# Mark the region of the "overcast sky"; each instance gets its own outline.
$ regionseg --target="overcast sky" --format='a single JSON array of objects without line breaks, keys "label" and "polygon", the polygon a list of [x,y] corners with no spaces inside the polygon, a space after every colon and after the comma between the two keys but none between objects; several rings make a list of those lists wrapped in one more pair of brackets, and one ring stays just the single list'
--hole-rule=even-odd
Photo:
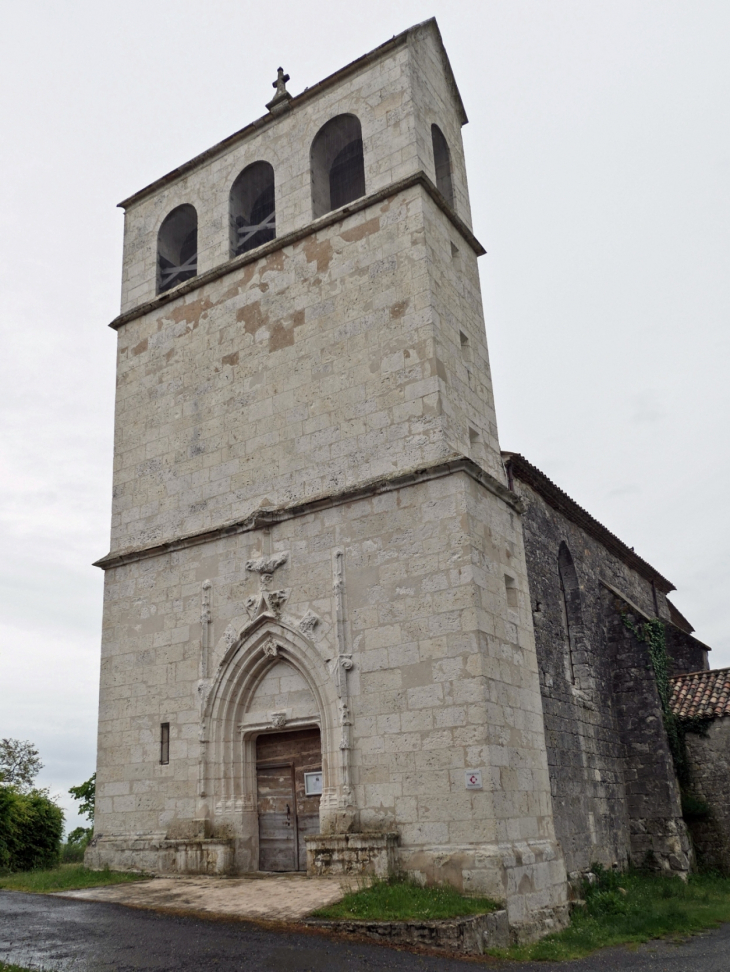
[{"label": "overcast sky", "polygon": [[116,202],[263,114],[278,64],[284,66],[295,94],[409,26],[436,14],[470,121],[464,130],[474,229],[489,253],[480,262],[502,448],[521,452],[677,586],[674,601],[713,649],[712,666],[730,665],[728,471],[729,350],[730,4],[725,0],[541,0],[290,2],[151,0],[28,0],[4,5],[0,49],[0,321],[2,341],[0,360],[0,735],[32,739],[46,763],[40,782],[62,793],[94,772],[102,575],[91,563],[109,550],[115,333],[105,326],[118,313],[123,215]]}]

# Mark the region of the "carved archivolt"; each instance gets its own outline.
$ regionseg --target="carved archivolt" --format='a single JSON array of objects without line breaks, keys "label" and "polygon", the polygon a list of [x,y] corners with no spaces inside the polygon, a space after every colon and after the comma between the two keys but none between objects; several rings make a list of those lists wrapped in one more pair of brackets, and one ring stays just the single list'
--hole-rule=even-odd
[{"label": "carved archivolt", "polygon": [[[336,686],[319,651],[298,629],[279,619],[261,617],[254,622],[227,649],[206,702],[203,720],[199,796],[208,806],[222,812],[256,809],[255,742],[258,733],[283,728],[298,728],[300,724],[318,725],[321,732],[324,780],[325,784],[321,807],[336,806],[342,801],[343,781],[341,777],[339,751],[341,721]],[[291,666],[300,674],[312,693],[316,715],[312,718],[290,720],[287,712],[270,712],[260,724],[246,721],[246,714],[259,685],[271,668],[283,662]]]}]

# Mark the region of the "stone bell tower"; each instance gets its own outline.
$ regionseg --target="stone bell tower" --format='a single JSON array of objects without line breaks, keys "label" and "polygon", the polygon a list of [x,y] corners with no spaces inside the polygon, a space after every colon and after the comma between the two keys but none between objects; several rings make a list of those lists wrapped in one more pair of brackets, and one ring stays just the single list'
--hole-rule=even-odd
[{"label": "stone bell tower", "polygon": [[477,268],[483,250],[472,231],[461,131],[466,115],[435,20],[403,33],[295,97],[281,69],[266,115],[121,203],[126,212],[122,312],[112,325],[119,337],[111,552],[98,563],[106,572],[99,733],[97,819],[89,862],[162,871],[349,870],[402,868],[426,881],[444,881],[505,900],[512,923],[526,929],[565,915],[565,871],[555,838],[518,498],[508,487],[500,457]]}]

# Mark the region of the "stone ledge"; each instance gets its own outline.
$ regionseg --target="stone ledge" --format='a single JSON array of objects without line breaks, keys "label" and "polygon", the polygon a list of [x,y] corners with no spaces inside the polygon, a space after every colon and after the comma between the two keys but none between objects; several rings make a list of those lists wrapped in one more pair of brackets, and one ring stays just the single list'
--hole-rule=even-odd
[{"label": "stone ledge", "polygon": [[453,226],[478,257],[484,255],[486,251],[467,225],[453,210],[427,174],[421,169],[369,195],[362,197],[301,227],[201,273],[154,297],[118,315],[108,326],[117,330],[125,324],[154,311],[242,267],[260,260],[277,251],[294,244],[353,215],[416,186],[422,187],[438,208],[449,219]]},{"label": "stone ledge", "polygon": [[344,875],[372,875],[378,878],[385,879],[395,874],[397,869],[396,848],[399,837],[398,833],[347,833],[340,834],[305,836],[307,852],[307,876]]},{"label": "stone ledge", "polygon": [[402,944],[440,950],[447,952],[480,955],[488,948],[502,948],[510,945],[510,931],[506,909],[490,913],[444,920],[383,922],[348,920],[332,921],[306,920],[307,925],[350,936],[364,936],[392,945]]},{"label": "stone ledge", "polygon": [[235,843],[232,839],[190,838],[178,839],[156,838],[148,839],[132,837],[127,838],[99,837],[92,840],[86,850],[84,859],[86,866],[93,870],[100,870],[107,866],[117,870],[142,871],[156,874],[175,875],[205,874],[210,875],[225,875],[233,873],[234,865]]},{"label": "stone ledge", "polygon": [[207,530],[144,547],[132,547],[110,552],[92,565],[106,570],[144,559],[168,554],[182,549],[257,530],[303,516],[447,476],[455,473],[464,472],[488,491],[502,500],[516,513],[523,514],[524,508],[518,496],[468,457],[454,455],[444,461],[422,467],[396,472],[332,493],[315,496],[288,506],[259,509],[244,519],[226,523]]}]

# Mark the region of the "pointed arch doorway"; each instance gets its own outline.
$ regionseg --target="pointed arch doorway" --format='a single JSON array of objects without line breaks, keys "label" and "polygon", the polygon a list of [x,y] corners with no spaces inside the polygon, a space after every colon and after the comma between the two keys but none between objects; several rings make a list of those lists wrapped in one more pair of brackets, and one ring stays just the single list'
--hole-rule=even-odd
[{"label": "pointed arch doorway", "polygon": [[256,772],[259,827],[259,871],[306,871],[306,848],[304,836],[318,834],[320,827],[319,806],[322,789],[322,762],[320,732],[318,726],[294,731],[262,734],[256,739]]}]

